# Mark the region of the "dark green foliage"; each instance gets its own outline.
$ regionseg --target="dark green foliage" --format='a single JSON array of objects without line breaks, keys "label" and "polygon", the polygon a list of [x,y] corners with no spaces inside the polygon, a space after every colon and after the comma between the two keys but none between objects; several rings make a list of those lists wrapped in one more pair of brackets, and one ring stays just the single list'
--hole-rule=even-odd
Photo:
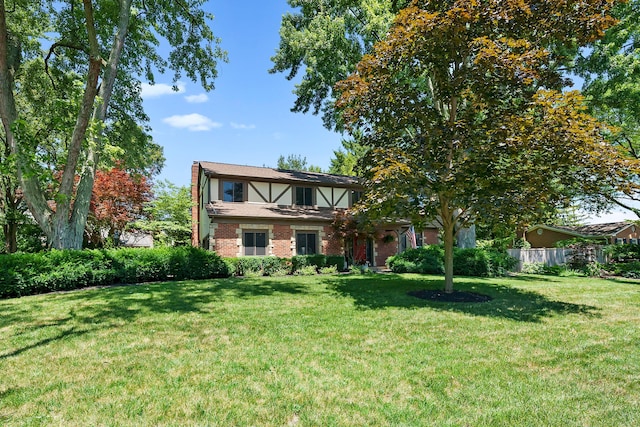
[{"label": "dark green foliage", "polygon": [[624,244],[622,245],[610,245],[604,248],[604,251],[611,261],[616,262],[628,262],[633,261],[640,260],[640,245],[634,244]]},{"label": "dark green foliage", "polygon": [[[506,252],[492,249],[460,249],[456,248],[454,252],[454,274],[458,275],[469,276],[491,277],[504,275],[515,267],[517,260],[509,256]],[[386,261],[393,272],[400,273],[443,274],[444,270],[444,251],[442,247],[437,245],[432,245],[414,249],[410,249],[400,254],[391,257]]]},{"label": "dark green foliage", "polygon": [[287,258],[281,258],[273,256],[263,257],[259,257],[254,257],[226,258],[225,260],[229,265],[231,274],[238,276],[255,275],[273,276],[290,274],[291,270],[291,261]]},{"label": "dark green foliage", "polygon": [[303,255],[295,256],[291,259],[292,269],[292,273],[293,273],[307,266],[315,266],[317,270],[330,266],[335,266],[338,271],[344,271],[345,267],[345,259],[343,255],[331,255],[316,254],[312,255]]},{"label": "dark green foliage", "polygon": [[343,255],[327,255],[326,258],[326,267],[334,266],[336,267],[338,271],[344,271],[345,269],[345,259]]},{"label": "dark green foliage", "polygon": [[55,250],[33,254],[23,253],[8,255],[0,255],[0,298],[15,297],[62,290],[68,290],[92,286],[102,286],[117,283],[136,283],[152,281],[194,279],[221,277],[228,277],[230,273],[228,266],[217,254],[197,248],[187,247],[148,249],[74,250]]},{"label": "dark green foliage", "polygon": [[431,245],[413,249],[409,249],[402,253],[388,258],[387,263],[391,270],[398,273],[407,273],[411,272],[427,274],[444,274],[444,251],[442,247],[435,245]]},{"label": "dark green foliage", "polygon": [[244,276],[252,273],[256,274],[262,272],[262,265],[263,257],[242,257],[234,259],[235,267],[236,265],[235,275],[240,276]]},{"label": "dark green foliage", "polygon": [[630,278],[640,278],[640,261],[631,261],[633,262],[621,263],[617,263],[607,264],[604,269],[612,273],[617,276],[620,276]]}]

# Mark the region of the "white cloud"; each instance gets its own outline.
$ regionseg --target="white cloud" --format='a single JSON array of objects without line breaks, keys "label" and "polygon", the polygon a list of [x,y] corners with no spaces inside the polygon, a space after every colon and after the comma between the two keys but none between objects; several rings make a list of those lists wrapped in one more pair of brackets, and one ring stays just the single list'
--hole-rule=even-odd
[{"label": "white cloud", "polygon": [[196,113],[185,115],[175,115],[166,118],[162,121],[173,127],[180,128],[185,128],[191,131],[208,131],[212,129],[222,127],[222,123],[215,122],[208,118]]},{"label": "white cloud", "polygon": [[256,129],[254,128],[257,127],[253,124],[248,125],[244,124],[234,123],[236,122],[231,122],[230,125],[233,129],[246,130]]},{"label": "white cloud", "polygon": [[194,95],[189,95],[184,97],[187,102],[192,103],[204,103],[208,101],[208,97],[207,94],[203,93],[202,94]]},{"label": "white cloud", "polygon": [[165,95],[172,95],[185,92],[186,88],[185,84],[181,82],[177,82],[175,86],[179,89],[177,91],[173,90],[173,86],[168,84],[163,83],[151,85],[147,83],[141,83],[141,94],[143,98],[148,98],[159,97]]}]

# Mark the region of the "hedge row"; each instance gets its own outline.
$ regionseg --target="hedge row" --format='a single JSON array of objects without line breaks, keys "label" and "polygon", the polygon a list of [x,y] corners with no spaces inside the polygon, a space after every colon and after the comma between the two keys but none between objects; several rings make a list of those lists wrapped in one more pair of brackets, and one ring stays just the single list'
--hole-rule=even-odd
[{"label": "hedge row", "polygon": [[61,251],[55,250],[38,253],[26,253],[7,255],[0,255],[0,298],[15,297],[55,291],[76,289],[91,286],[101,286],[119,283],[137,283],[153,281],[199,279],[230,276],[228,265],[223,259],[213,252],[191,247],[176,247],[174,248],[140,249],[129,248],[105,250],[67,250]]},{"label": "hedge row", "polygon": [[105,250],[61,251],[56,250],[37,253],[24,253],[8,255],[0,255],[0,298],[16,297],[56,291],[77,289],[92,286],[102,286],[120,283],[140,283],[154,281],[202,279],[221,277],[253,275],[264,275],[269,276],[293,274],[308,274],[334,266],[337,271],[344,270],[344,257],[319,255],[297,256],[292,258],[264,257],[221,258],[214,252],[192,247],[175,247],[176,248],[138,249],[126,248]]},{"label": "hedge row", "polygon": [[[514,269],[518,261],[503,251],[492,249],[464,249],[454,248],[453,270],[455,275],[488,277],[501,276]],[[388,258],[387,263],[393,272],[400,273],[444,274],[444,249],[438,245],[431,245],[407,250],[402,253]]]},{"label": "hedge row", "polygon": [[291,258],[281,258],[273,256],[265,257],[251,257],[229,258],[225,259],[231,273],[237,276],[255,275],[274,276],[279,276],[293,274],[298,274],[303,271],[310,271],[309,267],[313,267],[317,272],[327,267],[334,267],[339,271],[343,271],[345,262],[343,255],[326,255],[318,254],[314,255],[295,256]]}]

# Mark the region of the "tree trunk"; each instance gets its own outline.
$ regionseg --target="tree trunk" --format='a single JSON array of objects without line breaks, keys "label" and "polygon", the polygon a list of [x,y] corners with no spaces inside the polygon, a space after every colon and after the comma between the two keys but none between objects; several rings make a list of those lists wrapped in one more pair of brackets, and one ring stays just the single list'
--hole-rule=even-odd
[{"label": "tree trunk", "polygon": [[[103,146],[102,134],[98,131],[90,141],[77,189],[72,212],[68,222],[67,232],[69,236],[68,241],[76,248],[81,248],[88,216],[96,172]],[[131,0],[123,0],[120,7],[118,31],[115,36],[109,58],[105,66],[98,96],[98,101],[94,107],[93,114],[93,120],[102,124],[106,120],[108,107],[115,83],[118,64],[121,57],[128,32],[131,14]],[[90,39],[97,40],[94,34]]]},{"label": "tree trunk", "polygon": [[455,235],[455,225],[454,210],[449,207],[448,199],[441,201],[441,213],[440,211],[443,229],[444,251],[445,284],[445,293],[451,293],[454,291],[453,282],[453,255]]},{"label": "tree trunk", "polygon": [[5,238],[5,249],[6,253],[15,253],[17,250],[17,236],[18,224],[14,221],[7,221],[7,223],[3,225],[3,229]]}]

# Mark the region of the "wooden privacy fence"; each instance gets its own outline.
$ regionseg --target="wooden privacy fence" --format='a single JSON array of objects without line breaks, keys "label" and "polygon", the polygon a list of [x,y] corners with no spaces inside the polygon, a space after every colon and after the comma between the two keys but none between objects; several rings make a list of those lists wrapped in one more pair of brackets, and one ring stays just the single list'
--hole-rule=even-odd
[{"label": "wooden privacy fence", "polygon": [[[548,266],[561,265],[567,263],[569,256],[574,253],[574,249],[564,248],[537,248],[533,249],[508,249],[507,251],[509,255],[519,260],[518,266],[516,267],[516,271],[520,272],[524,263],[543,263]],[[601,246],[596,246],[593,255],[594,261],[605,263],[606,259]]]}]

